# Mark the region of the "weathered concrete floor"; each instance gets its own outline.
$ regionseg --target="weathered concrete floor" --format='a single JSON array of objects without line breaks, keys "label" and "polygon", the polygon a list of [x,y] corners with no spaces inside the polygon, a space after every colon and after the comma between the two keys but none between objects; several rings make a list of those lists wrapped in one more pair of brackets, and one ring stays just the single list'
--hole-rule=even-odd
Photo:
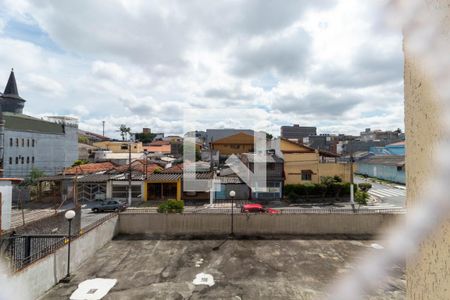
[{"label": "weathered concrete floor", "polygon": [[[75,276],[70,284],[60,284],[51,290],[43,299],[67,299],[81,281],[97,277],[118,279],[118,283],[104,299],[256,299],[312,299],[321,298],[328,283],[334,278],[350,270],[357,263],[353,260],[364,251],[381,251],[370,247],[371,241],[335,240],[236,240],[228,241],[216,251],[211,250],[223,241],[211,240],[121,240],[113,240],[75,272]],[[388,284],[386,290],[380,289],[371,299],[404,299],[405,279],[403,266],[393,266],[393,274],[388,280]],[[216,283],[213,287],[192,285],[192,281],[196,274],[202,272],[212,274]],[[200,259],[204,260],[200,267],[195,265]]]}]

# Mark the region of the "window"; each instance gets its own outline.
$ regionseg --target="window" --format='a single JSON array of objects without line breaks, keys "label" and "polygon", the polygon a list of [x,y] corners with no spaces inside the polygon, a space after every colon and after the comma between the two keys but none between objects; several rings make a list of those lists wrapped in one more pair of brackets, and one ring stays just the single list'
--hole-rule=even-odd
[{"label": "window", "polygon": [[30,162],[30,157],[27,157],[26,162],[28,165]]},{"label": "window", "polygon": [[16,147],[19,147],[19,140],[20,139],[16,138]]},{"label": "window", "polygon": [[127,150],[128,148],[128,144],[122,144],[121,146],[121,150]]},{"label": "window", "polygon": [[13,138],[10,138],[10,147],[14,146],[13,145]]},{"label": "window", "polygon": [[310,170],[302,170],[301,173],[301,180],[304,181],[311,181],[312,179],[312,171]]},{"label": "window", "polygon": [[30,141],[31,140],[27,139],[27,147],[30,147]]},{"label": "window", "polygon": [[12,157],[9,157],[9,163],[10,165],[14,162],[13,161]]},{"label": "window", "polygon": [[21,164],[24,164],[24,160],[25,161],[23,156],[22,158],[21,156]]},{"label": "window", "polygon": [[25,141],[23,137],[21,140],[21,144],[23,148],[25,145]]},{"label": "window", "polygon": [[32,162],[34,165],[35,160],[34,155],[32,158]]},{"label": "window", "polygon": [[19,158],[17,156],[15,159],[15,164],[18,164],[19,162]]},{"label": "window", "polygon": [[32,139],[32,147],[35,147],[35,141],[36,140]]},{"label": "window", "polygon": [[238,144],[231,144],[230,147],[234,149],[240,149],[240,145]]}]

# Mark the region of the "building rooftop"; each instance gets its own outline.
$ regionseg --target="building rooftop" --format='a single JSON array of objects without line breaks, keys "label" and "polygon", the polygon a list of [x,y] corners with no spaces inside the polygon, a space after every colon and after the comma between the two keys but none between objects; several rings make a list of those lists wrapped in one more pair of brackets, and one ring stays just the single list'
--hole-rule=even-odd
[{"label": "building rooftop", "polygon": [[405,164],[405,157],[401,155],[381,155],[379,156],[372,156],[368,158],[364,159],[361,160],[360,163],[369,164],[385,165],[390,166],[404,166]]},{"label": "building rooftop", "polygon": [[66,175],[85,174],[89,174],[107,171],[112,169],[116,166],[113,163],[109,162],[104,162],[100,163],[90,163],[77,166],[68,168],[66,168],[64,172]]},{"label": "building rooftop", "polygon": [[[68,284],[58,284],[45,295],[42,299],[68,299],[77,288],[79,283],[88,279],[97,278],[117,279],[116,285],[110,290],[105,299],[319,299],[326,295],[326,289],[333,279],[350,271],[358,264],[357,259],[365,252],[383,251],[371,247],[372,241],[367,240],[335,239],[299,239],[271,240],[267,239],[255,240],[172,240],[137,240],[133,237],[120,236],[107,244],[91,258],[86,261],[79,269],[72,272],[74,276]],[[386,278],[387,284],[378,288],[369,299],[405,299],[405,277],[403,264],[389,267],[393,273]],[[212,275],[215,285],[193,285],[193,279],[201,272]],[[221,245],[216,252],[211,248]]]},{"label": "building rooftop", "polygon": [[10,112],[3,112],[3,118],[5,121],[5,129],[9,130],[23,131],[56,134],[64,134],[64,125],[55,123],[23,114],[14,113]]}]

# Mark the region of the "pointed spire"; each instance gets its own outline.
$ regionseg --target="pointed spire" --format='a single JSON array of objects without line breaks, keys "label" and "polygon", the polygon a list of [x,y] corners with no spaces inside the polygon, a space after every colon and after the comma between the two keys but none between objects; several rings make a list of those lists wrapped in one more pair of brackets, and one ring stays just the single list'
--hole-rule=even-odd
[{"label": "pointed spire", "polygon": [[16,81],[14,74],[14,70],[12,67],[11,72],[8,81],[3,94],[6,96],[6,95],[10,96],[14,96],[19,97]]}]

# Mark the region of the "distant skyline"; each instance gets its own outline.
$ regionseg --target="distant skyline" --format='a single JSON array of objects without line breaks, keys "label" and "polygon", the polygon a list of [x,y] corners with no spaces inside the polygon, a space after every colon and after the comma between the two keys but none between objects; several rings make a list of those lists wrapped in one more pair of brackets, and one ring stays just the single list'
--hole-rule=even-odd
[{"label": "distant skyline", "polygon": [[267,131],[278,137],[281,126],[296,124],[318,127],[318,133],[337,133],[358,134],[367,127],[385,130],[403,129],[403,61],[401,32],[390,31],[382,24],[382,1],[264,1],[250,0],[228,1],[167,1],[111,0],[107,4],[103,1],[0,0],[0,90],[6,85],[10,69],[14,67],[20,95],[27,100],[24,112],[34,116],[67,115],[80,118],[80,129],[101,133],[104,119],[106,135],[117,137],[120,124],[127,124],[135,133],[145,127],[168,134],[181,134],[183,130],[183,109],[189,109],[228,108],[254,110],[250,118],[227,114],[223,116],[208,114],[208,118],[198,124],[198,130],[209,128],[236,127]]}]

